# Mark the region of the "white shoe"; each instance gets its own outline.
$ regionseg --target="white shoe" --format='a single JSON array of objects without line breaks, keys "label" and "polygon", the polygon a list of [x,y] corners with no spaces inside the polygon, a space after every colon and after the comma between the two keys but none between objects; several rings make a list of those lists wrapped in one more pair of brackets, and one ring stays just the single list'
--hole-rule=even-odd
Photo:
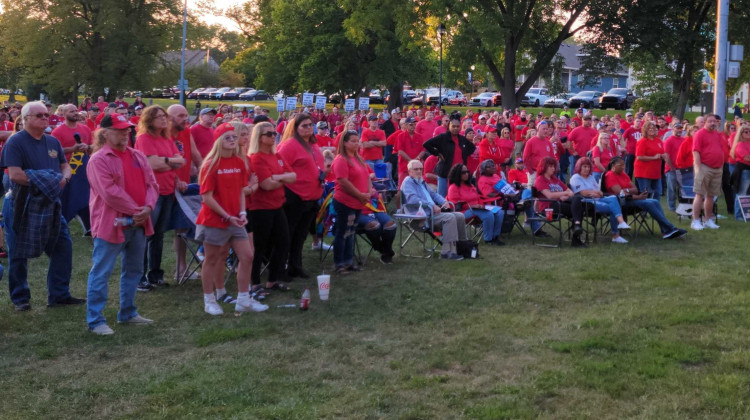
[{"label": "white shoe", "polygon": [[691,229],[694,230],[699,231],[704,229],[704,227],[703,223],[699,220],[694,219],[691,223]]},{"label": "white shoe", "polygon": [[322,241],[317,244],[313,244],[312,247],[313,250],[321,250],[328,251],[332,249],[333,247],[334,246],[325,243],[325,242]]},{"label": "white shoe", "polygon": [[612,242],[614,243],[625,244],[629,242],[624,238],[620,236],[617,237],[612,239]]},{"label": "white shoe", "polygon": [[620,230],[627,230],[631,229],[630,225],[629,225],[625,222],[621,222],[623,223],[619,223],[617,227],[619,231]]},{"label": "white shoe", "polygon": [[204,310],[207,313],[211,315],[221,315],[224,313],[222,309],[218,304],[218,303],[214,301],[215,302],[209,302],[205,303]]},{"label": "white shoe", "polygon": [[114,331],[106,324],[102,324],[92,329],[90,329],[91,332],[98,335],[114,335]]},{"label": "white shoe", "polygon": [[712,220],[714,219],[709,219],[703,224],[704,228],[715,229],[719,229],[719,226]]},{"label": "white shoe", "polygon": [[153,323],[153,320],[145,318],[139,315],[136,315],[136,316],[124,321],[118,321],[119,324],[132,324],[145,325]]},{"label": "white shoe", "polygon": [[252,298],[238,298],[238,299],[235,305],[235,311],[240,312],[262,312],[268,310],[269,306],[261,303]]}]

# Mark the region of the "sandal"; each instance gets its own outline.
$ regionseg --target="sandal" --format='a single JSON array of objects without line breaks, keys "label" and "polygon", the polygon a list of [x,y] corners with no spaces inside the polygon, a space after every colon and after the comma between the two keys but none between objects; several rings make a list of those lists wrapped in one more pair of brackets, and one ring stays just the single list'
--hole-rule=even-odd
[{"label": "sandal", "polygon": [[217,298],[216,301],[220,303],[231,304],[232,304],[236,303],[236,299],[232,297],[232,296],[228,294],[224,294],[223,296]]},{"label": "sandal", "polygon": [[250,296],[259,301],[264,300],[270,293],[266,291],[263,287],[259,286],[250,289]]},{"label": "sandal", "polygon": [[278,290],[284,292],[291,291],[292,289],[287,285],[281,282],[274,282],[272,286],[266,286],[266,289],[273,290]]}]

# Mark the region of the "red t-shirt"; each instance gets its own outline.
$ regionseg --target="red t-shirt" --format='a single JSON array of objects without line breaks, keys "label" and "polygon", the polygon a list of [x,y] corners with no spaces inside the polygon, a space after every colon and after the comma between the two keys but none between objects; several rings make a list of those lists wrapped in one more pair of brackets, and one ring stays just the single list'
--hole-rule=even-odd
[{"label": "red t-shirt", "polygon": [[213,128],[204,126],[200,124],[195,124],[189,128],[192,135],[197,149],[201,156],[205,158],[213,146],[214,142],[213,135]]},{"label": "red t-shirt", "polygon": [[676,158],[673,161],[677,169],[686,169],[692,167],[694,162],[693,157],[692,151],[693,147],[693,140],[691,136],[687,136],[680,146],[678,150]]},{"label": "red t-shirt", "polygon": [[123,178],[128,181],[124,183],[126,192],[134,201],[139,206],[144,206],[146,197],[146,185],[143,170],[136,159],[133,159],[132,152],[129,148],[122,152],[112,149],[112,151],[122,160],[123,174]]},{"label": "red t-shirt", "polygon": [[438,126],[438,123],[434,119],[430,121],[424,120],[416,124],[415,131],[417,133],[423,138],[427,139],[431,138],[433,133]]},{"label": "red t-shirt", "polygon": [[494,141],[494,144],[490,144],[489,140],[485,138],[485,139],[480,142],[479,147],[479,157],[480,163],[488,159],[492,159],[497,166],[505,162],[502,158],[502,153],[498,143],[497,142],[497,137]]},{"label": "red t-shirt", "polygon": [[750,142],[739,142],[735,150],[735,154],[736,162],[741,162],[748,165],[748,161],[744,159],[750,154]]},{"label": "red t-shirt", "polygon": [[330,127],[335,127],[337,126],[341,123],[342,119],[341,114],[332,114],[334,113],[327,115],[326,119]]},{"label": "red t-shirt", "polygon": [[[479,193],[477,191],[473,186],[463,184],[460,187],[455,184],[451,184],[448,189],[446,199],[451,202],[456,203],[464,203],[470,206],[475,205],[482,204]],[[468,206],[462,210],[464,211],[468,210]]]},{"label": "red t-shirt", "polygon": [[632,127],[629,128],[622,134],[626,141],[626,153],[629,155],[636,155],[636,149],[637,143],[642,136],[642,132]]},{"label": "red t-shirt", "polygon": [[323,190],[322,186],[319,180],[319,171],[325,168],[324,158],[318,146],[313,143],[309,151],[295,138],[291,138],[280,144],[278,149],[278,153],[284,161],[296,174],[296,181],[285,186],[305,201],[318,200],[322,196]]},{"label": "red t-shirt", "polygon": [[722,168],[724,161],[724,153],[722,145],[722,135],[717,131],[709,131],[704,128],[699,130],[695,135],[693,139],[693,151],[696,151],[700,153],[700,162],[712,168]]},{"label": "red t-shirt", "polygon": [[462,151],[459,144],[459,140],[458,136],[452,136],[452,141],[454,144],[454,150],[453,161],[451,167],[455,166],[457,164],[463,164],[463,156]]},{"label": "red t-shirt", "polygon": [[[600,164],[606,169],[610,162],[614,156],[612,149],[608,148],[601,151],[598,146],[592,149],[592,163],[594,158],[599,157],[600,159]],[[603,172],[595,165],[591,165],[593,166],[592,171],[600,173]]]},{"label": "red t-shirt", "polygon": [[364,193],[368,193],[370,168],[365,164],[361,164],[358,160],[354,159],[347,160],[344,156],[338,155],[334,160],[332,166],[332,170],[337,180],[334,194],[335,200],[348,207],[359,211],[365,207],[363,203],[358,199],[348,194],[342,187],[338,179],[348,179],[358,191]]},{"label": "red t-shirt", "polygon": [[[292,172],[292,170],[279,154],[272,154],[259,152],[249,156],[252,170],[256,174],[259,184],[274,175]],[[285,201],[285,195],[284,186],[269,191],[260,188],[252,195],[249,210],[271,210],[281,208]]]},{"label": "red t-shirt", "polygon": [[625,131],[628,130],[631,126],[631,124],[626,121],[627,120],[620,120],[621,130]]},{"label": "red t-shirt", "polygon": [[92,131],[94,131],[98,125],[96,121],[92,119],[88,118],[86,121],[86,124],[88,128]]},{"label": "red t-shirt", "polygon": [[186,183],[190,183],[191,168],[192,164],[191,137],[191,131],[188,129],[184,129],[178,133],[178,135],[172,140],[181,142],[182,147],[182,151],[180,152],[185,161],[184,165],[175,171],[180,180]]},{"label": "red t-shirt", "polygon": [[[684,142],[685,138],[672,135],[664,141],[664,150],[669,156],[671,162],[676,165],[675,161],[677,157],[681,144]],[[667,164],[665,167],[665,171],[669,172],[673,169]]]},{"label": "red t-shirt", "polygon": [[507,162],[510,157],[511,159],[513,152],[514,146],[514,142],[510,139],[506,138],[499,138],[495,140],[498,145],[500,149],[502,162]]},{"label": "red t-shirt", "polygon": [[528,183],[528,174],[525,170],[515,169],[516,168],[508,170],[508,182],[512,184],[513,182],[517,181],[523,184]]},{"label": "red t-shirt", "polygon": [[447,128],[441,125],[440,125],[436,127],[432,133],[432,137],[435,137],[448,131]]},{"label": "red t-shirt", "polygon": [[423,172],[425,181],[428,185],[429,184],[437,186],[437,179],[431,178],[426,177],[427,174],[435,175],[435,169],[438,162],[437,156],[431,155],[425,159]]},{"label": "red t-shirt", "polygon": [[[361,138],[361,142],[363,143],[371,141],[386,141],[385,131],[379,129],[373,130],[367,128],[362,130]],[[379,147],[365,148],[362,149],[362,158],[366,160],[378,160],[383,159],[383,147],[377,146]]]},{"label": "red t-shirt", "polygon": [[[540,197],[544,196],[540,193],[544,190],[548,190],[551,192],[562,192],[567,190],[567,186],[562,182],[554,175],[549,179],[541,175],[536,177],[534,185],[538,192]],[[543,210],[549,207],[549,202],[540,201],[537,205],[538,205],[538,210]]]},{"label": "red t-shirt", "polygon": [[[147,133],[138,135],[136,139],[135,149],[140,151],[148,157],[155,156],[162,158],[166,157],[170,158],[180,153],[179,152],[173,140],[161,137],[155,137]],[[175,185],[176,171],[172,169],[165,171],[154,171],[155,177],[159,187],[159,195],[169,195],[174,193],[175,189]]]},{"label": "red t-shirt", "polygon": [[[419,154],[424,150],[423,146],[424,138],[415,131],[414,135],[411,137],[407,130],[402,132],[401,133],[396,140],[396,144],[394,150],[395,153],[402,151],[408,155],[412,159],[416,159]],[[399,153],[398,166],[398,173],[408,173],[408,160],[404,159]]]},{"label": "red t-shirt", "polygon": [[[248,183],[249,176],[243,159],[236,156],[227,158],[219,158],[219,162],[209,166],[204,165],[201,171],[200,193],[204,194],[213,190],[213,197],[229,216],[239,216],[241,197],[241,191]],[[203,202],[195,224],[217,228],[226,228],[231,224],[222,220],[222,216],[214,211]]]},{"label": "red t-shirt", "polygon": [[139,124],[141,117],[139,116],[135,116],[135,115],[128,120],[133,124],[137,126]]},{"label": "red t-shirt", "polygon": [[[71,147],[75,145],[76,143],[74,136],[75,133],[79,133],[82,142],[88,145],[92,144],[91,130],[85,124],[78,124],[75,128],[71,128],[64,124],[57,127],[50,134],[58,140],[63,148]],[[66,160],[70,160],[72,153],[66,153]]]},{"label": "red t-shirt", "polygon": [[637,144],[636,150],[636,159],[634,165],[634,177],[648,179],[661,179],[661,159],[645,161],[639,160],[637,157],[642,156],[653,156],[657,154],[664,154],[664,149],[661,140],[657,139],[642,138]]},{"label": "red t-shirt", "polygon": [[397,140],[401,133],[403,133],[403,130],[397,129],[399,130],[394,131],[391,135],[387,137],[386,141],[387,145],[392,146],[394,147],[394,153],[396,152]]},{"label": "red t-shirt", "polygon": [[605,188],[609,194],[614,194],[614,191],[612,189],[614,185],[619,185],[623,189],[632,188],[632,183],[630,177],[624,171],[618,175],[613,171],[608,171],[605,175]]},{"label": "red t-shirt", "polygon": [[95,104],[99,109],[101,113],[103,113],[105,109],[106,108],[107,108],[109,104],[106,102],[98,102]]},{"label": "red t-shirt", "polygon": [[337,143],[335,143],[334,139],[328,136],[318,135],[316,135],[317,142],[317,146],[320,147],[337,147]]},{"label": "red t-shirt", "polygon": [[548,156],[554,158],[554,156],[551,143],[536,136],[533,136],[525,145],[523,153],[523,160],[527,168],[535,172],[539,163],[543,158]]},{"label": "red t-shirt", "polygon": [[591,149],[591,140],[598,134],[597,130],[592,127],[587,128],[582,126],[581,127],[577,127],[570,132],[568,136],[568,141],[572,143],[578,156],[586,156],[587,152]]}]

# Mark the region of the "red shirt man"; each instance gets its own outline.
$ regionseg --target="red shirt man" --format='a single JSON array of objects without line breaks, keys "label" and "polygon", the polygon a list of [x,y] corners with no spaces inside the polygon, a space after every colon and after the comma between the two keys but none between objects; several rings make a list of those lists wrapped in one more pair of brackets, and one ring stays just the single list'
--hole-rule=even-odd
[{"label": "red shirt man", "polygon": [[369,128],[363,130],[361,136],[362,150],[362,156],[364,160],[371,161],[383,160],[383,147],[387,145],[385,133],[383,130],[377,128],[377,116],[373,116],[368,117]]},{"label": "red shirt man", "polygon": [[575,156],[586,156],[587,152],[591,149],[591,143],[593,138],[598,135],[598,131],[591,126],[592,120],[590,116],[586,116],[583,120],[583,125],[575,128],[568,134],[568,141],[574,149],[572,151]]},{"label": "red shirt man", "polygon": [[530,171],[536,171],[538,164],[543,158],[548,156],[554,158],[555,155],[552,149],[552,145],[546,138],[548,132],[548,128],[546,124],[539,126],[537,135],[528,140],[524,148],[523,157],[524,162]]},{"label": "red shirt man", "polygon": [[415,119],[410,117],[404,122],[405,130],[400,133],[396,141],[394,152],[398,154],[398,169],[399,185],[408,175],[408,170],[407,166],[409,161],[417,158],[418,155],[424,151],[423,144],[425,140],[421,135],[417,133],[415,128],[416,124]]},{"label": "red shirt man", "polygon": [[[66,156],[66,160],[69,161],[73,153],[78,152],[86,152],[92,143],[91,131],[86,124],[78,124],[78,111],[76,105],[68,104],[63,110],[65,118],[64,124],[59,125],[52,131],[51,135],[57,139],[60,143]],[[78,134],[81,142],[80,145],[75,139],[75,134]]]},{"label": "red shirt man", "polygon": [[198,151],[202,158],[206,156],[213,146],[214,141],[213,138],[213,133],[212,122],[216,111],[210,108],[205,108],[200,111],[199,122],[190,127],[191,133]]},{"label": "red shirt man", "polygon": [[434,120],[434,113],[428,110],[425,114],[425,119],[417,123],[415,130],[421,137],[426,139],[431,137],[438,125]]}]

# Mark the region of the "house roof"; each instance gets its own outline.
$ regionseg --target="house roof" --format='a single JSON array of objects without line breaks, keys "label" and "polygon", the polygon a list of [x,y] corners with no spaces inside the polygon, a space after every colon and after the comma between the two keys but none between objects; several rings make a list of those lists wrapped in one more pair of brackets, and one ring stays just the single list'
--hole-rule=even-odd
[{"label": "house roof", "polygon": [[[581,69],[581,63],[582,47],[577,45],[562,43],[558,51],[558,53],[564,58],[564,66],[565,68],[577,71]],[[628,70],[621,62],[617,70],[617,75],[628,76]]]},{"label": "house roof", "polygon": [[[185,50],[185,68],[191,68],[203,65],[206,61],[207,51],[199,50]],[[162,53],[162,57],[166,62],[179,64],[181,60],[181,51],[167,51]],[[207,64],[211,70],[218,71],[220,67],[209,55]]]}]

